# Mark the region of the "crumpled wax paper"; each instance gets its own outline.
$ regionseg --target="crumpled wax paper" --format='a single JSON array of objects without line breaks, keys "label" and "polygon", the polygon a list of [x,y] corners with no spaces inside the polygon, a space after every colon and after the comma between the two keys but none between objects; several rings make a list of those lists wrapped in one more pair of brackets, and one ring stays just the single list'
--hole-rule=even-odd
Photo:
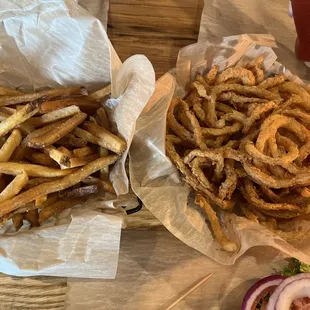
[{"label": "crumpled wax paper", "polygon": [[[83,85],[93,90],[103,87],[112,81],[112,99],[108,100],[112,119],[117,130],[126,140],[129,148],[135,129],[136,121],[154,89],[155,79],[153,67],[145,57],[140,55],[133,56],[122,64],[113,48],[101,23],[73,0],[35,0],[25,0],[21,1],[2,1],[0,13],[0,84],[27,90],[36,90],[41,88]],[[118,258],[121,228],[124,223],[124,212],[121,206],[136,206],[136,196],[128,193],[128,182],[124,164],[128,148],[119,161],[115,164],[110,176],[119,198],[108,194],[91,197],[84,205],[65,212],[56,220],[51,220],[41,227],[29,230],[26,225],[17,233],[12,233],[8,227],[3,228],[0,238],[0,272],[20,276],[43,275],[96,278],[114,278],[116,273]]]},{"label": "crumpled wax paper", "polygon": [[[300,79],[295,76],[282,65],[276,61],[277,56],[271,47],[276,47],[274,39],[271,35],[245,35],[226,37],[194,44],[180,50],[177,61],[175,78],[169,73],[157,81],[155,91],[147,105],[138,119],[136,133],[130,151],[130,177],[133,190],[139,197],[150,211],[165,225],[168,230],[185,243],[218,262],[227,265],[232,264],[251,247],[260,246],[271,246],[281,251],[288,256],[293,256],[305,262],[310,263],[310,249],[305,242],[292,245],[261,226],[237,215],[223,212],[219,213],[221,220],[226,227],[228,235],[240,245],[236,253],[230,253],[223,251],[213,237],[211,232],[205,222],[205,218],[190,196],[191,191],[188,185],[182,180],[178,171],[165,154],[166,113],[173,93],[181,94],[198,72],[204,73],[206,69],[218,64],[221,70],[236,63],[241,64],[260,55],[264,55],[264,66],[267,71],[278,73],[284,73],[292,80],[302,83]],[[309,222],[303,221],[293,224],[309,229]]]},{"label": "crumpled wax paper", "polygon": [[80,6],[87,10],[90,14],[99,19],[102,24],[107,31],[108,14],[109,8],[109,0],[76,0]]}]

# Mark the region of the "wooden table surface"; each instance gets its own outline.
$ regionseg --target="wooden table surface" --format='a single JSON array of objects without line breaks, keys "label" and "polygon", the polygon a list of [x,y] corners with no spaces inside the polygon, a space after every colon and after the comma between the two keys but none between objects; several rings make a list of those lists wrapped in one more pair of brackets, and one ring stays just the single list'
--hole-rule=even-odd
[{"label": "wooden table surface", "polygon": [[[147,56],[154,66],[157,78],[175,66],[176,57],[179,49],[196,41],[197,39],[203,0],[110,0],[110,6],[108,24],[108,34],[119,56],[123,60],[134,54],[143,54]],[[31,309],[54,309],[60,310],[64,309],[67,282],[65,278],[41,277],[30,277],[26,278],[12,277],[0,273],[0,310]],[[145,209],[137,213],[129,216],[128,229],[152,229],[157,228],[161,229],[161,225],[155,217]]]}]

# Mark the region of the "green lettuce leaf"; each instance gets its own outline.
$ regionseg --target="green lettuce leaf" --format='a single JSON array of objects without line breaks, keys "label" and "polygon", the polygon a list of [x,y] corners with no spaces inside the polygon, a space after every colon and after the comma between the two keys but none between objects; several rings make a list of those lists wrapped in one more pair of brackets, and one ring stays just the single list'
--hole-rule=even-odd
[{"label": "green lettuce leaf", "polygon": [[294,258],[290,258],[289,261],[288,265],[284,267],[282,271],[281,270],[281,275],[289,277],[297,274],[302,273],[310,272],[310,265],[305,264],[301,262],[298,259]]}]

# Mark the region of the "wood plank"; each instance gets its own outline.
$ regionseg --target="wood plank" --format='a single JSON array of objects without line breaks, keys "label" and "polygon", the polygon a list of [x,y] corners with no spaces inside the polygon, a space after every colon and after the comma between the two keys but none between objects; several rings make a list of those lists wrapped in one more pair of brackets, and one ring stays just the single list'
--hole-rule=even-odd
[{"label": "wood plank", "polygon": [[11,277],[0,273],[0,309],[3,310],[31,309],[50,310],[56,310],[64,309],[67,287],[67,283],[66,278],[46,277],[30,277],[26,278],[16,277]]},{"label": "wood plank", "polygon": [[122,61],[135,54],[144,54],[153,63],[157,78],[159,77],[175,66],[178,52],[182,47],[196,42],[198,35],[201,14],[203,6],[203,0],[182,0],[178,1],[172,0],[161,1],[131,0],[111,0],[110,5],[108,29],[108,34],[111,41]]}]

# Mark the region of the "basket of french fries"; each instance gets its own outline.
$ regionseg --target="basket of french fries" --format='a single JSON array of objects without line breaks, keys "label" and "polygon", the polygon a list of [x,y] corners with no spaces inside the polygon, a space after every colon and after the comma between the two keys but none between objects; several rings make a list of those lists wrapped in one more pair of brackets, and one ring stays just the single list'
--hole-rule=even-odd
[{"label": "basket of french fries", "polygon": [[54,89],[28,94],[1,86],[1,113],[0,134],[3,144],[0,150],[1,158],[1,191],[0,196],[2,225],[11,218],[16,232],[23,226],[23,221],[27,219],[33,227],[39,226],[51,217],[57,215],[67,208],[78,203],[82,203],[91,195],[103,190],[115,195],[115,191],[112,184],[109,180],[109,169],[116,162],[127,147],[126,141],[109,131],[109,120],[106,112],[99,100],[109,95],[110,85],[89,95],[85,87]]},{"label": "basket of french fries", "polygon": [[[261,245],[272,246],[291,256],[299,256],[305,261],[310,261],[306,245],[310,230],[308,221],[310,173],[308,160],[310,148],[309,113],[310,93],[305,84],[276,61],[276,56],[270,46],[272,39],[268,36],[242,36],[226,37],[220,42],[197,43],[180,51],[176,71],[178,85],[175,90],[173,86],[174,77],[167,75],[164,79],[170,79],[172,89],[162,88],[168,84],[159,80],[156,88],[158,92],[139,119],[137,134],[132,148],[131,177],[133,189],[145,204],[166,226],[175,235],[186,243],[219,262],[230,264],[250,247]],[[142,142],[158,152],[150,157],[149,152],[136,154]],[[155,131],[146,127],[150,122],[155,125]],[[146,169],[136,170],[138,162]]]},{"label": "basket of french fries", "polygon": [[[75,1],[40,2],[35,6],[26,3],[19,5],[7,4],[4,20],[1,44],[0,103],[0,220],[1,224],[0,247],[1,272],[16,275],[45,275],[96,278],[114,278],[116,273],[121,229],[126,226],[126,210],[137,207],[138,203],[136,196],[130,192],[125,163],[134,132],[136,121],[154,89],[154,69],[144,56],[133,56],[122,64],[112,46],[101,23],[78,5]],[[12,30],[17,23],[22,26],[23,32]],[[34,15],[38,23],[31,23]]]}]

